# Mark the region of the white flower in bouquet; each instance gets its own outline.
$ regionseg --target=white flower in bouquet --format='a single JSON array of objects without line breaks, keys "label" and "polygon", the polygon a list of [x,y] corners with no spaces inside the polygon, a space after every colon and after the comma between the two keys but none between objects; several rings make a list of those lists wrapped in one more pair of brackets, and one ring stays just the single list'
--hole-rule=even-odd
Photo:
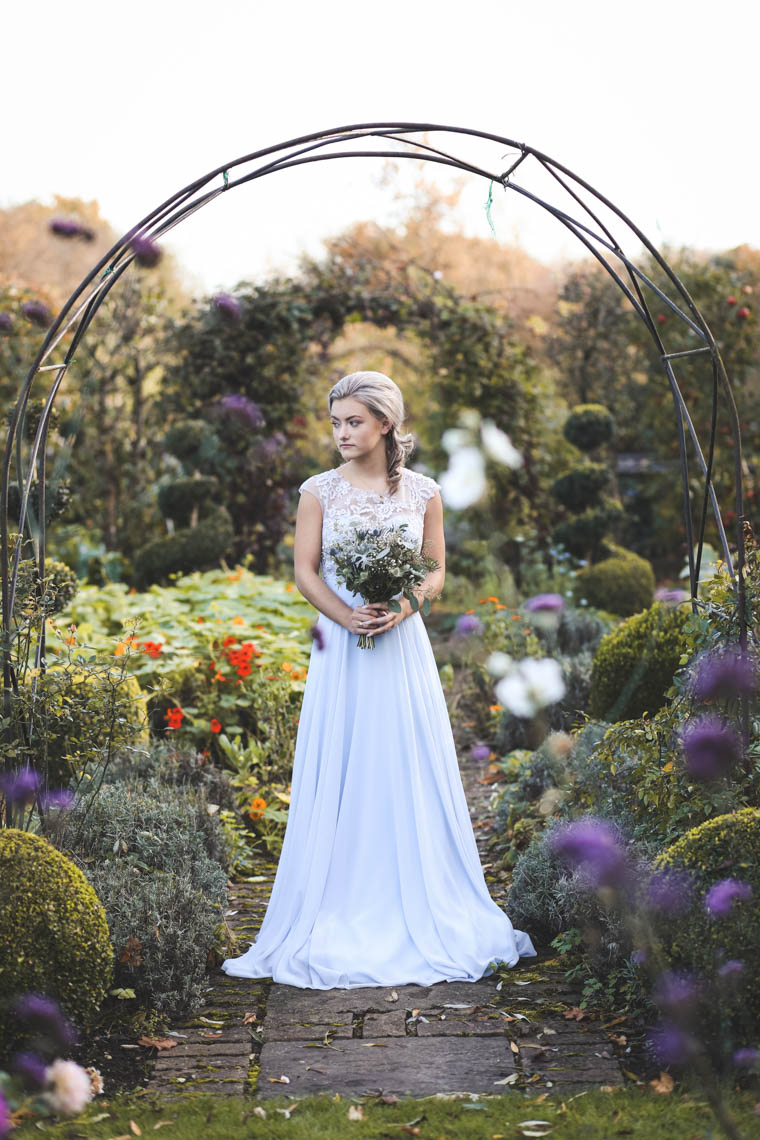
[{"label": "white flower in bouquet", "polygon": [[485,420],[481,426],[481,437],[484,449],[489,458],[513,469],[519,469],[523,464],[523,456],[513,445],[508,435],[498,428],[492,420]]},{"label": "white flower in bouquet", "polygon": [[466,508],[479,500],[486,488],[485,464],[483,454],[478,448],[470,446],[456,451],[451,457],[448,468],[439,478],[443,498],[447,506],[456,509]]},{"label": "white flower in bouquet", "polygon": [[566,689],[560,664],[552,658],[524,658],[496,684],[495,693],[498,701],[514,715],[523,718],[531,718],[541,709],[557,702],[564,696]]},{"label": "white flower in bouquet", "polygon": [[41,1095],[53,1113],[71,1116],[79,1114],[93,1097],[93,1084],[88,1073],[74,1061],[58,1058],[45,1070],[47,1084]]}]

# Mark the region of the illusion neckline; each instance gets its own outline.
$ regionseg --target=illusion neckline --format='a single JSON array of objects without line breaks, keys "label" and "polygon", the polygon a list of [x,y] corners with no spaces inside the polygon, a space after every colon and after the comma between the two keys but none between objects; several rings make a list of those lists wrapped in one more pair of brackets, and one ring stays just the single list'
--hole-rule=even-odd
[{"label": "illusion neckline", "polygon": [[340,473],[340,468],[334,468],[333,470],[336,476],[343,482],[353,489],[366,494],[374,495],[379,498],[389,498],[391,495],[390,489],[384,492],[379,492],[369,489],[358,487],[353,484]]}]

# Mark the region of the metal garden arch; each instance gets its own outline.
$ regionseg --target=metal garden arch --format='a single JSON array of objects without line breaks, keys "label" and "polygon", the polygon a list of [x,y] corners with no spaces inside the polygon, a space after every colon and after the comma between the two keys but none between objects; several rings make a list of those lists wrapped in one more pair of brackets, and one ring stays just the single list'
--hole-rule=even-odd
[{"label": "metal garden arch", "polygon": [[[12,691],[19,691],[11,658],[13,610],[22,543],[18,542],[10,569],[8,521],[9,476],[15,441],[16,475],[21,493],[19,533],[24,535],[31,484],[37,468],[39,532],[35,552],[40,578],[45,574],[45,487],[47,436],[52,406],[79,345],[100,305],[134,259],[136,238],[158,239],[190,215],[231,190],[275,172],[308,163],[358,157],[407,158],[438,163],[487,179],[489,208],[494,185],[525,197],[551,214],[601,264],[631,304],[655,344],[672,395],[678,440],[692,601],[694,610],[708,507],[712,510],[738,605],[740,642],[746,648],[742,466],[740,423],[730,383],[718,347],[701,313],[662,255],[628,217],[597,190],[560,163],[532,147],[492,133],[428,123],[393,122],[350,125],[312,133],[247,154],[208,172],[164,201],[119,239],[74,291],[52,323],[24,381],[10,419],[4,452],[0,506],[0,538],[2,549],[2,635],[4,710],[8,716]],[[711,479],[717,423],[718,393],[723,390],[734,443],[736,560],[734,564]],[[712,386],[712,420],[706,459],[676,377],[677,359],[687,356],[704,363],[705,386]],[[37,374],[47,370],[54,374],[33,442],[25,461],[17,431]],[[467,135],[493,145],[493,170],[467,160],[411,136],[438,132],[455,142]],[[696,338],[695,348],[669,353],[649,304],[665,304]],[[704,484],[697,549],[695,555],[686,437],[688,432]],[[636,240],[649,253],[679,298],[672,301],[625,251],[624,243]],[[530,177],[548,174],[558,201],[550,201],[530,188]],[[35,653],[35,667],[45,669],[45,625],[43,621]],[[61,361],[46,363],[68,333],[73,334]],[[512,162],[499,174],[504,148],[515,153]]]}]

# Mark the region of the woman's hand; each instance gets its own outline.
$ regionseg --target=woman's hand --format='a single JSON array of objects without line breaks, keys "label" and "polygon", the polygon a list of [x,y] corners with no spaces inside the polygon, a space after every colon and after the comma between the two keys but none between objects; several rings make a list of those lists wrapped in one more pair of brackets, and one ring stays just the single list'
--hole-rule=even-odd
[{"label": "woman's hand", "polygon": [[[380,603],[367,603],[352,608],[349,623],[346,627],[350,633],[361,635],[373,635],[379,631],[379,623],[384,622],[388,614],[387,605]],[[396,617],[400,615],[390,615]]]},{"label": "woman's hand", "polygon": [[375,634],[387,632],[399,624],[407,617],[411,615],[413,611],[409,600],[403,596],[397,600],[401,607],[400,612],[395,612],[388,609],[387,603],[381,604],[381,608],[384,607],[387,615],[383,623],[374,630]]}]

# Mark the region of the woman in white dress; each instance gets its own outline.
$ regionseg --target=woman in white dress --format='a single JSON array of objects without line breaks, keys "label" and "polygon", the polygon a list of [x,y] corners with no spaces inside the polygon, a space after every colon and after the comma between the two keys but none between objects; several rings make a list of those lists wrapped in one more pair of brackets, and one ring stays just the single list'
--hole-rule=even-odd
[{"label": "woman in white dress", "polygon": [[[396,383],[382,373],[363,371],[342,377],[327,396],[333,435],[345,463],[311,477],[301,485],[294,546],[294,576],[297,589],[319,611],[295,745],[288,821],[268,907],[256,939],[242,956],[225,960],[221,968],[231,976],[271,979],[298,987],[324,989],[479,980],[498,962],[513,966],[521,956],[536,955],[529,935],[516,930],[488,892],[471,823],[440,678],[422,616],[402,597],[400,614],[380,604],[367,604],[337,582],[329,548],[346,525],[408,523],[408,533],[440,563],[418,589],[419,597],[440,595],[445,576],[445,549],[439,484],[404,465],[414,437],[402,433],[404,402]],[[374,634],[375,650],[357,647],[360,633]]]}]

